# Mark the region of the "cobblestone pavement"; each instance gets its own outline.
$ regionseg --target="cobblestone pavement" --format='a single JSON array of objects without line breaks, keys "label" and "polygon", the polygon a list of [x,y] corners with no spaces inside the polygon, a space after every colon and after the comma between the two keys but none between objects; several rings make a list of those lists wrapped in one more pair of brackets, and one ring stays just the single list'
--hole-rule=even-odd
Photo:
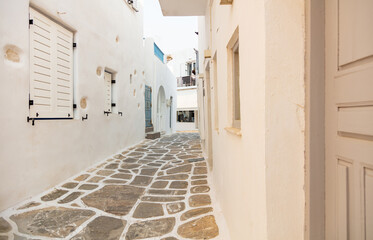
[{"label": "cobblestone pavement", "polygon": [[160,239],[164,240],[187,239],[211,239],[218,238],[219,230],[214,217],[215,210],[212,206],[208,181],[206,161],[202,157],[199,135],[194,133],[178,133],[155,140],[147,140],[138,145],[120,153],[58,186],[15,207],[0,213],[0,240],[7,239],[72,239],[76,240],[85,239],[109,240],[120,239]]}]

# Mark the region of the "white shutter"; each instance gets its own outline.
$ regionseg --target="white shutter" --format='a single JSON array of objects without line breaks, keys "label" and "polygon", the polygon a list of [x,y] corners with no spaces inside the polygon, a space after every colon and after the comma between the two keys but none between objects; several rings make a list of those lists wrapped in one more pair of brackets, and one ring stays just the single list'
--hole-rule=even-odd
[{"label": "white shutter", "polygon": [[33,100],[33,105],[30,106],[30,117],[35,118],[71,118],[73,115],[73,51],[72,47],[73,41],[73,33],[33,9],[30,8],[30,19],[34,20],[30,28],[30,100]]},{"label": "white shutter", "polygon": [[112,74],[108,72],[105,71],[104,78],[104,82],[105,100],[105,111],[110,112],[112,112],[111,111],[112,105],[111,107],[112,99],[111,92],[112,88],[111,83],[112,78]]}]

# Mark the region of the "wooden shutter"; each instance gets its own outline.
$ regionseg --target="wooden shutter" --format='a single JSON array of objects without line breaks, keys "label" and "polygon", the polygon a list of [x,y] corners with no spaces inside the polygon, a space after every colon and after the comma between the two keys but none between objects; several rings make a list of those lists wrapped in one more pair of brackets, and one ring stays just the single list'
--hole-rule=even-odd
[{"label": "wooden shutter", "polygon": [[111,85],[112,75],[111,73],[105,71],[104,78],[105,100],[105,111],[111,112],[112,108],[111,110],[112,106],[111,107],[112,100],[111,91],[112,87]]},{"label": "wooden shutter", "polygon": [[33,105],[30,106],[30,117],[35,118],[71,118],[73,114],[73,33],[35,10],[30,8],[30,19],[34,20],[30,28],[30,100],[33,100]]}]

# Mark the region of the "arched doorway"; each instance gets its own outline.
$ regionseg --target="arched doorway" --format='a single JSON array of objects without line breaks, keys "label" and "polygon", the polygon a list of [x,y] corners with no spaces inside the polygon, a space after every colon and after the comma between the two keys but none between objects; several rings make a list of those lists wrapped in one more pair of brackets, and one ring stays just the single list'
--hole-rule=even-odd
[{"label": "arched doorway", "polygon": [[167,129],[165,128],[166,124],[165,123],[167,119],[166,116],[166,101],[165,92],[163,86],[160,86],[158,93],[157,100],[157,131],[162,132],[163,132]]}]

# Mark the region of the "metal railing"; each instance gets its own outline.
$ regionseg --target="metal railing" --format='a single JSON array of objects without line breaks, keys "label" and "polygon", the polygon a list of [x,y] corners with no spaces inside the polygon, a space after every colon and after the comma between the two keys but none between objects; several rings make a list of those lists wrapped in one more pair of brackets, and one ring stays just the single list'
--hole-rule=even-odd
[{"label": "metal railing", "polygon": [[196,86],[196,77],[194,76],[183,76],[185,77],[181,77],[177,78],[177,87],[189,87]]}]

